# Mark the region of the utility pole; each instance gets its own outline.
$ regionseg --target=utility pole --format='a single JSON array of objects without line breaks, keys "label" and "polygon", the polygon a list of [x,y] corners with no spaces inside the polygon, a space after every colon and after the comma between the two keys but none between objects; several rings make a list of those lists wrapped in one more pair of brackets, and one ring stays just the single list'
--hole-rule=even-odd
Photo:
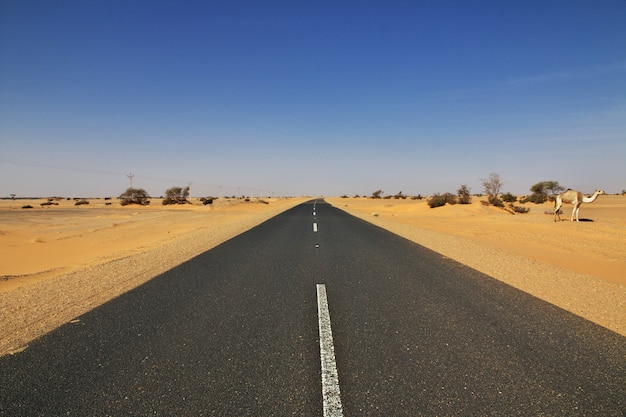
[{"label": "utility pole", "polygon": [[130,189],[134,188],[132,186],[132,180],[134,176],[132,173],[133,172],[129,173],[130,174],[126,176],[130,179]]}]

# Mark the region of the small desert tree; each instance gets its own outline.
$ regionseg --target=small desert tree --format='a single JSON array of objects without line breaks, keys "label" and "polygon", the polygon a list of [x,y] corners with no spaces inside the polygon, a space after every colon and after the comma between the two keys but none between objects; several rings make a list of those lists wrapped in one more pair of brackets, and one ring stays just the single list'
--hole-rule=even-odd
[{"label": "small desert tree", "polygon": [[380,199],[382,195],[384,192],[382,190],[378,190],[372,193],[372,198],[376,199]]},{"label": "small desert tree", "polygon": [[140,189],[128,188],[125,192],[120,195],[120,204],[123,206],[131,204],[148,205],[150,202],[148,193],[144,189]]},{"label": "small desert tree", "polygon": [[480,179],[485,193],[488,197],[488,203],[501,207],[502,203],[498,196],[503,185],[503,181],[498,173],[490,173],[489,178],[485,179]]},{"label": "small desert tree", "polygon": [[176,204],[185,204],[190,202],[186,199],[189,197],[189,193],[190,187],[180,188],[182,187],[173,187],[165,191],[165,197],[163,200],[163,205]]},{"label": "small desert tree", "polygon": [[539,203],[545,202],[548,198],[553,199],[557,196],[556,195],[564,191],[564,187],[559,185],[558,181],[544,181],[537,183],[530,188],[532,194],[528,200]]},{"label": "small desert tree", "polygon": [[470,192],[471,190],[467,185],[463,184],[457,191],[458,198],[457,201],[460,204],[470,204],[471,202],[471,196]]}]

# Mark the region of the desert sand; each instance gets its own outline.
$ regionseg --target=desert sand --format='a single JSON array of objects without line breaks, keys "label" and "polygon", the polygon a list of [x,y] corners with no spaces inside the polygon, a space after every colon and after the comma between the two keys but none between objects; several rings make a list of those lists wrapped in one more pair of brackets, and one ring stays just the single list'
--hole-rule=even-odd
[{"label": "desert sand", "polygon": [[[261,200],[221,199],[206,207],[195,199],[191,205],[164,206],[155,198],[149,206],[120,206],[117,200],[91,199],[89,205],[77,206],[70,200],[60,200],[58,205],[41,207],[42,200],[0,200],[0,354],[13,353],[24,349],[30,341],[187,260],[308,199],[305,198],[272,199]],[[554,208],[550,202],[542,205],[526,204],[532,210],[526,214],[511,214],[499,208],[484,206],[475,196],[473,204],[430,208],[425,200],[352,198],[327,198],[328,203],[395,233],[620,334],[626,334],[626,196],[607,195],[581,207],[579,223],[568,221],[572,206],[566,206],[562,221],[555,223],[552,216],[544,213]],[[33,209],[21,209],[28,203]]]}]

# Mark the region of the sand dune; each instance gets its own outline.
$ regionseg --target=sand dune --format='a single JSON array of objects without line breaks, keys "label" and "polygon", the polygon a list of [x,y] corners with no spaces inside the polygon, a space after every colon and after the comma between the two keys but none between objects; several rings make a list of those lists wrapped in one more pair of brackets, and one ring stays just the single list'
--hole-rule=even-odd
[{"label": "sand dune", "polygon": [[[47,200],[25,201],[0,200],[0,354],[22,349],[29,341],[206,250],[305,200],[305,198],[242,201],[222,199],[207,207],[195,200],[193,205],[163,206],[156,199],[147,207],[129,206],[121,207],[116,200],[91,199],[89,205],[75,206],[74,201],[62,200],[56,205],[44,208],[39,205]],[[360,198],[327,198],[328,202],[355,215],[434,250],[480,271],[626,336],[626,196],[601,196],[595,203],[582,205],[579,224],[566,221],[554,223],[552,216],[544,214],[553,204],[531,205],[531,213],[514,215],[497,208],[484,206],[478,200],[470,205],[456,205],[431,209],[424,200],[379,200]],[[569,218],[570,206],[566,206],[564,218]],[[21,209],[28,203],[33,209]]]}]

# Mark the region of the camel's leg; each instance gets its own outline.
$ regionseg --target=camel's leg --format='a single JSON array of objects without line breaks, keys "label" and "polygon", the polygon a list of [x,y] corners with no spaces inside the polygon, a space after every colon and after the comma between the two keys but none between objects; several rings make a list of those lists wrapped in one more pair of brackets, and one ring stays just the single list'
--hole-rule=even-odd
[{"label": "camel's leg", "polygon": [[559,222],[560,220],[560,216],[558,213],[561,207],[561,202],[557,200],[556,202],[555,200],[555,212],[554,221],[556,222],[558,217]]},{"label": "camel's leg", "polygon": [[574,215],[577,222],[579,221],[578,214],[580,206],[580,204],[576,204],[572,213],[572,216],[571,221],[574,221]]}]

